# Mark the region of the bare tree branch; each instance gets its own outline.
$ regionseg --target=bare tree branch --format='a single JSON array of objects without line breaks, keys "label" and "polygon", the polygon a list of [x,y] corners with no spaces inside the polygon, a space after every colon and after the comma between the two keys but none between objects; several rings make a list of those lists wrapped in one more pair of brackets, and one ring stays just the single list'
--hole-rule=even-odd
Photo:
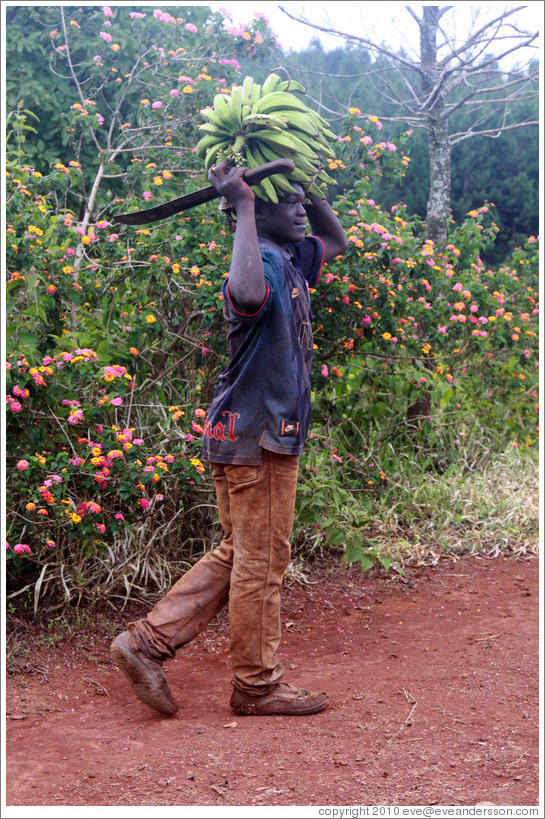
[{"label": "bare tree branch", "polygon": [[[280,6],[285,15],[314,29],[336,35],[348,42],[368,51],[387,65],[364,73],[379,97],[401,111],[393,116],[380,116],[383,120],[406,123],[415,128],[424,128],[428,134],[430,173],[430,188],[426,221],[426,237],[440,243],[445,240],[450,208],[450,153],[453,144],[475,136],[499,137],[503,131],[538,125],[537,120],[529,116],[513,123],[514,105],[538,97],[538,70],[532,69],[528,58],[525,71],[519,67],[510,72],[501,69],[502,60],[536,47],[538,32],[523,31],[516,23],[516,16],[525,6],[507,8],[479,25],[474,14],[471,28],[460,42],[445,23],[446,16],[455,6],[422,5],[421,17],[410,5],[405,8],[420,31],[420,59],[412,59],[363,33],[345,32],[313,22],[301,14],[295,14]],[[465,129],[449,135],[448,124],[454,113],[466,110],[473,121]],[[500,124],[492,128],[491,119],[499,115]]]}]

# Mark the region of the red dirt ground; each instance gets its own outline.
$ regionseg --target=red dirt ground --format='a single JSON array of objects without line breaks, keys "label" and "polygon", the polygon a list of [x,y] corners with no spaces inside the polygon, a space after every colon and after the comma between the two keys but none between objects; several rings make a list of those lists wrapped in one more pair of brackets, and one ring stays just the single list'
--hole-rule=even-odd
[{"label": "red dirt ground", "polygon": [[330,707],[321,714],[305,717],[235,717],[229,709],[230,681],[227,620],[223,613],[205,632],[164,667],[180,709],[174,717],[163,718],[133,698],[130,687],[109,660],[109,637],[99,633],[86,649],[76,636],[31,656],[33,661],[7,677],[7,773],[6,806],[210,806],[211,815],[219,815],[224,806],[539,806],[539,559],[468,557],[441,559],[436,566],[407,569],[406,577],[375,572],[309,570],[310,585],[291,584],[284,591],[282,652],[287,681],[330,693]]}]

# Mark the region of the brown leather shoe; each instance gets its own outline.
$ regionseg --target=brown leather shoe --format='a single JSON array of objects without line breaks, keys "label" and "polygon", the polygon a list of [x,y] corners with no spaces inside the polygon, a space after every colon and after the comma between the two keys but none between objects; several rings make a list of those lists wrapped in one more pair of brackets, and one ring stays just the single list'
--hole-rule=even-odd
[{"label": "brown leather shoe", "polygon": [[325,693],[312,693],[304,689],[294,687],[286,683],[279,683],[267,694],[257,697],[246,694],[235,688],[231,697],[230,704],[233,711],[239,716],[250,715],[305,715],[317,713],[325,709],[328,703],[328,699]]},{"label": "brown leather shoe", "polygon": [[125,631],[116,637],[111,644],[111,651],[114,661],[127,679],[137,697],[148,706],[165,715],[170,716],[178,710],[178,706],[171,693],[160,662],[147,658],[137,649],[132,649],[130,645],[130,631]]}]

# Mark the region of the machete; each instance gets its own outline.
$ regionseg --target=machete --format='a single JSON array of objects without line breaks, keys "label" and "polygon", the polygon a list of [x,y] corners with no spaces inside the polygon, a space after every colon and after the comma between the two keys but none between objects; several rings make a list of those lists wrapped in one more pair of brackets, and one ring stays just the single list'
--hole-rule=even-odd
[{"label": "machete", "polygon": [[[159,221],[181,212],[221,197],[215,187],[207,186],[152,208],[125,214],[120,214],[113,217],[113,221],[129,225],[141,225]],[[257,184],[266,177],[276,173],[287,174],[294,170],[296,164],[290,159],[279,159],[245,171],[243,175],[244,180],[251,186]]]}]

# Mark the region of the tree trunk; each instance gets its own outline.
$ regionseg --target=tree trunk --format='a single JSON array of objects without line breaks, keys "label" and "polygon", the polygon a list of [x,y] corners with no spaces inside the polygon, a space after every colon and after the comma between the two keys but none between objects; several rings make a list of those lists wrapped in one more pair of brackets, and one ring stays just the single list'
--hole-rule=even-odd
[{"label": "tree trunk", "polygon": [[440,20],[445,11],[436,6],[423,6],[423,18],[419,21],[420,35],[421,79],[424,95],[423,109],[427,116],[427,127],[429,147],[430,185],[427,206],[425,236],[436,244],[441,245],[446,243],[448,221],[450,213],[450,194],[451,150],[448,132],[448,126],[444,113],[445,101],[440,68],[437,63],[437,34]]},{"label": "tree trunk", "polygon": [[431,120],[428,131],[430,174],[430,184],[426,215],[425,230],[426,239],[432,240],[435,245],[445,245],[447,238],[447,226],[450,214],[451,174],[451,151],[447,123],[441,118],[438,122]]}]

